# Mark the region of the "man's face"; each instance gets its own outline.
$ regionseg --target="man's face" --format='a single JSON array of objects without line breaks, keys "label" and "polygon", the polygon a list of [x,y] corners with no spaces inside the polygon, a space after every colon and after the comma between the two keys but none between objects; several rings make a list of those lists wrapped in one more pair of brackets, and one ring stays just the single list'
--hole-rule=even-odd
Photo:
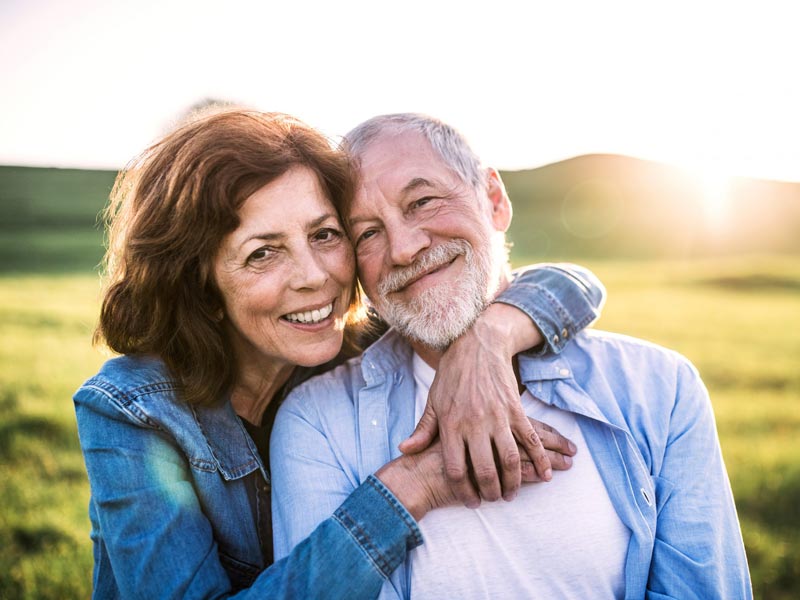
[{"label": "man's face", "polygon": [[372,141],[361,156],[360,184],[348,217],[356,248],[359,277],[367,294],[382,316],[405,336],[430,348],[441,351],[469,327],[495,293],[506,262],[503,233],[509,222],[496,214],[495,202],[509,204],[498,178],[477,191],[462,181],[442,160],[422,135],[414,132],[396,133],[388,131]]}]

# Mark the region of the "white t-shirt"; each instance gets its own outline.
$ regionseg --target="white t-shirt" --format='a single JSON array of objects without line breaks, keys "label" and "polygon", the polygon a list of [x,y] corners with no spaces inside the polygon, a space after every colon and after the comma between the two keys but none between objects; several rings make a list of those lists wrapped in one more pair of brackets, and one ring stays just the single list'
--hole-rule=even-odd
[{"label": "white t-shirt", "polygon": [[[450,507],[429,512],[419,525],[426,542],[410,553],[411,597],[417,599],[470,598],[624,598],[624,566],[631,533],[616,514],[574,415],[543,403],[526,391],[521,398],[526,414],[552,426],[575,443],[579,450],[569,471],[555,471],[551,483],[524,484],[514,502],[483,502],[480,508]],[[415,354],[416,418],[421,418],[435,371]]]}]

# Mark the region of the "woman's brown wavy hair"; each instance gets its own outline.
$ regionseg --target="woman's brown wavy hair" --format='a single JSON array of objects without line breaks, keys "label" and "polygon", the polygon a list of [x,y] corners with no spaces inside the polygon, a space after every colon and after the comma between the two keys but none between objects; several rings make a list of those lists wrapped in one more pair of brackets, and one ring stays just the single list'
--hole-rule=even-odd
[{"label": "woman's brown wavy hair", "polygon": [[[118,176],[104,215],[107,228],[107,250],[104,262],[106,284],[95,342],[104,342],[116,353],[154,355],[163,361],[181,386],[183,399],[189,403],[212,404],[230,390],[237,372],[234,353],[220,318],[223,304],[212,274],[212,263],[223,238],[239,225],[238,210],[251,194],[299,164],[312,169],[337,210],[346,205],[353,192],[353,177],[348,158],[318,131],[289,115],[242,110],[228,110],[194,120],[171,133],[136,157]],[[359,298],[354,285],[352,314],[358,313]]]}]

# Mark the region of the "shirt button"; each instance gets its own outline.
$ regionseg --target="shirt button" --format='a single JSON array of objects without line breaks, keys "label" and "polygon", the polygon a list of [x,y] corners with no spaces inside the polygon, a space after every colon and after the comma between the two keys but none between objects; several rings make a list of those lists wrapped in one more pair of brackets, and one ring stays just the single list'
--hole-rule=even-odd
[{"label": "shirt button", "polygon": [[553,342],[554,344],[558,344],[560,340],[559,336],[557,334],[553,336]]},{"label": "shirt button", "polygon": [[376,427],[377,427],[378,423],[379,422],[375,419],[374,418],[371,422],[372,425]]},{"label": "shirt button", "polygon": [[559,373],[563,376],[568,376],[570,373],[571,372],[567,369],[560,369]]},{"label": "shirt button", "polygon": [[567,329],[565,327],[561,332],[561,336],[563,339],[567,339],[569,337],[569,333]]}]

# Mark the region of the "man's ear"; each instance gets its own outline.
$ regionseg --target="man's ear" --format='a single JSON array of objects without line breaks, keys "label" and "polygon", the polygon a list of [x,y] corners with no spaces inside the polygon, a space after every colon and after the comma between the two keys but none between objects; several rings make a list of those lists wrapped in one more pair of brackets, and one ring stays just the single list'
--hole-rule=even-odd
[{"label": "man's ear", "polygon": [[505,232],[510,225],[512,217],[512,207],[503,182],[497,170],[491,167],[486,169],[486,189],[491,208],[491,217],[495,228],[499,231]]}]

